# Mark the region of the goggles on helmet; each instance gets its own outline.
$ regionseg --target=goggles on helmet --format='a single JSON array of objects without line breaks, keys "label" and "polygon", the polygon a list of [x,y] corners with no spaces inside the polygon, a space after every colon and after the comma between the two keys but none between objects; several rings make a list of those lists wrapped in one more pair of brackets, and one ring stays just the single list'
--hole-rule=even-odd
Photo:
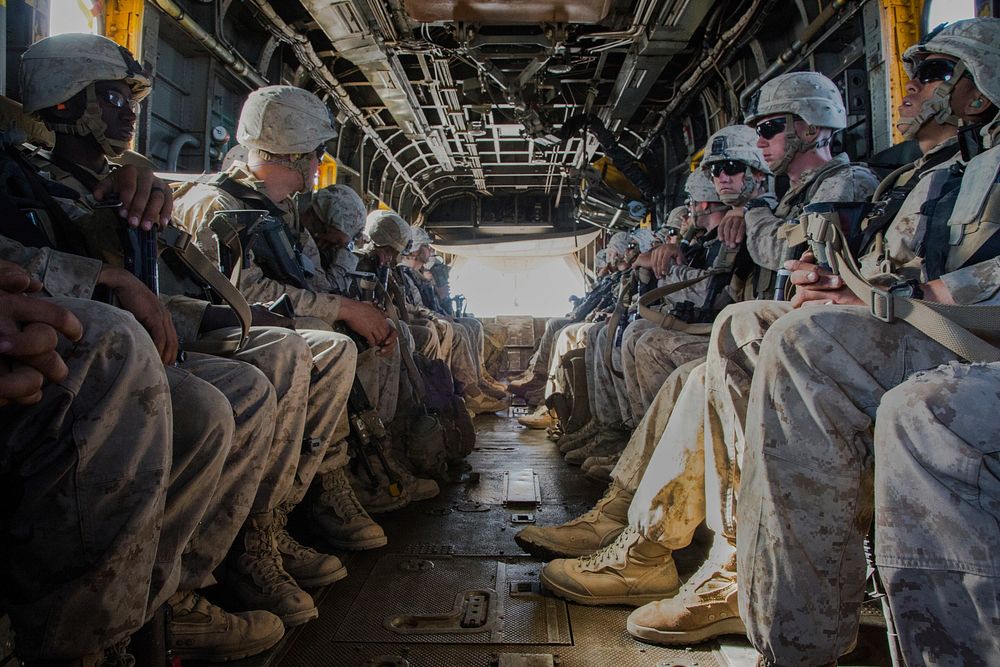
[{"label": "goggles on helmet", "polygon": [[777,117],[762,122],[756,125],[755,130],[758,136],[765,140],[770,140],[779,134],[783,133],[786,129],[787,121],[786,117]]},{"label": "goggles on helmet", "polygon": [[136,100],[130,97],[125,96],[116,90],[110,89],[105,90],[99,90],[95,91],[100,101],[104,102],[117,109],[123,109],[127,108],[131,110],[133,114],[138,114],[140,109],[140,103]]},{"label": "goggles on helmet", "polygon": [[941,58],[921,60],[914,69],[913,79],[925,84],[937,81],[950,81],[954,74],[956,63],[950,60]]},{"label": "goggles on helmet", "polygon": [[726,160],[712,163],[709,168],[712,176],[718,179],[723,174],[730,176],[734,176],[744,174],[746,169],[747,165],[740,161],[734,160]]}]

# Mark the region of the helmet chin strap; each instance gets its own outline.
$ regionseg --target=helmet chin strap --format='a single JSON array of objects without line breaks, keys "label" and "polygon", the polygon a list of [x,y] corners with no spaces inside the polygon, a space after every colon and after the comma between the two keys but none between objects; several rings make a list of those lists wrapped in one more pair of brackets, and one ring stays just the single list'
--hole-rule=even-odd
[{"label": "helmet chin strap", "polygon": [[934,91],[931,97],[922,104],[919,112],[908,124],[902,134],[904,140],[914,139],[924,125],[932,120],[941,125],[948,124],[958,126],[962,126],[962,119],[953,113],[951,106],[951,96],[954,86],[966,71],[964,63],[960,61],[955,66],[951,79],[942,83]]},{"label": "helmet chin strap", "polygon": [[86,106],[82,115],[74,123],[63,123],[47,122],[48,127],[56,132],[80,136],[92,136],[97,142],[107,157],[120,157],[130,145],[127,141],[112,139],[106,136],[107,126],[103,119],[94,84],[90,84],[85,88]]},{"label": "helmet chin strap", "polygon": [[776,165],[771,167],[772,171],[777,175],[784,174],[796,155],[829,145],[832,141],[832,134],[824,138],[809,142],[803,141],[796,132],[794,126],[795,116],[791,114],[786,114],[785,143],[785,150],[781,159]]},{"label": "helmet chin strap", "polygon": [[740,192],[735,194],[720,194],[719,196],[722,202],[730,206],[741,206],[751,199],[753,193],[756,189],[757,185],[753,178],[751,166],[747,165],[744,172],[743,184]]}]

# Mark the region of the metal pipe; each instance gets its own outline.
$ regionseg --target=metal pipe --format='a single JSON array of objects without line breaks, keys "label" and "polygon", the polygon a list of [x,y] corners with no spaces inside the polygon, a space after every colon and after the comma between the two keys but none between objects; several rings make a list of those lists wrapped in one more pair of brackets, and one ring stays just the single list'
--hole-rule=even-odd
[{"label": "metal pipe", "polygon": [[197,148],[201,145],[201,141],[196,137],[189,133],[182,133],[172,140],[169,147],[167,161],[167,172],[176,172],[181,150],[188,145],[192,145]]},{"label": "metal pipe", "polygon": [[180,27],[225,64],[227,68],[240,78],[256,87],[262,87],[268,85],[267,80],[254,68],[243,60],[242,56],[224,46],[213,36],[187,15],[185,10],[178,5],[172,0],[149,0],[155,7],[168,16],[176,21]]},{"label": "metal pipe", "polygon": [[[332,96],[337,107],[349,116],[354,123],[359,126],[380,153],[397,169],[401,169],[391,150],[374,129],[360,108],[354,103],[346,89],[323,62],[307,37],[290,26],[279,16],[267,0],[246,0],[246,4],[256,9],[259,14],[258,21],[262,18],[266,20],[265,27],[280,40],[290,45],[300,62],[317,84]],[[428,197],[407,173],[404,177],[426,206]]]},{"label": "metal pipe", "polygon": [[7,32],[7,13],[6,2],[0,2],[0,95],[6,96],[6,80],[7,40],[6,36]]},{"label": "metal pipe", "polygon": [[[731,42],[748,26],[764,0],[754,0],[752,5],[735,25],[724,33],[718,40],[716,45],[708,55],[686,79],[684,83],[677,90],[666,107],[659,114],[659,120],[635,153],[640,157],[648,149],[654,139],[662,130],[670,114],[675,111],[685,98],[686,94],[692,90],[701,83],[702,75],[707,71],[714,68],[722,53],[729,51]],[[848,0],[834,0],[842,4]],[[823,16],[822,12],[817,20]]]},{"label": "metal pipe", "polygon": [[798,39],[777,57],[774,63],[764,72],[746,86],[739,99],[740,109],[744,109],[750,97],[768,80],[777,74],[784,68],[792,64],[793,60],[825,26],[841,8],[847,4],[849,0],[833,0],[806,28]]}]

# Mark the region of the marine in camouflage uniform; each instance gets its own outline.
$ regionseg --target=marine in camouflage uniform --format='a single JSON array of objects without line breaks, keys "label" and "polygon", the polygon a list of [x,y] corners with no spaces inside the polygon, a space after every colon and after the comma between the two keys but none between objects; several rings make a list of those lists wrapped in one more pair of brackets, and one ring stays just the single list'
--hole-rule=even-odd
[{"label": "marine in camouflage uniform", "polygon": [[[463,398],[468,410],[474,414],[495,412],[507,408],[507,402],[496,397],[501,393],[506,393],[502,386],[484,388],[484,384],[481,380],[481,349],[477,349],[467,327],[444,314],[440,307],[436,308],[436,299],[429,281],[420,276],[411,264],[422,265],[416,254],[410,260],[405,252],[401,251],[401,259],[396,270],[411,321],[423,329],[414,328],[414,335],[421,343],[419,351],[426,356],[439,359],[448,363],[455,381],[461,385]],[[417,238],[416,248],[429,247],[429,236],[422,230],[416,230],[408,226],[411,236]],[[412,239],[407,247],[411,252],[414,248]],[[479,332],[481,337],[481,324],[477,323]]]},{"label": "marine in camouflage uniform", "polygon": [[[206,499],[207,507],[195,533],[187,532],[180,543],[187,544],[181,562],[179,592],[169,600],[174,610],[173,635],[179,655],[202,656],[204,650],[238,658],[270,647],[284,634],[275,616],[265,613],[236,617],[199,600],[192,590],[214,583],[212,572],[220,564],[248,513],[265,469],[274,427],[274,389],[258,369],[233,361],[192,354],[182,371],[171,367],[168,371],[173,407],[180,414],[201,414],[203,397],[188,388],[200,377],[226,394],[228,405],[204,401],[205,406],[217,405],[224,416],[235,417],[235,433],[224,462],[224,472],[213,489],[193,485],[190,471],[196,470],[198,435],[175,431],[172,474],[180,481],[182,494],[197,494]],[[107,155],[119,155],[123,144],[122,129],[134,123],[135,115],[128,106],[131,95],[140,98],[148,92],[148,81],[125,51],[105,38],[89,35],[65,35],[36,42],[23,56],[21,73],[26,112],[39,112],[56,134],[56,152],[65,159],[73,152],[63,149],[67,137],[75,140],[76,153],[85,154],[89,164],[99,163],[107,168]],[[140,283],[129,276],[134,285],[126,293],[125,272],[113,273],[104,267],[74,288],[92,294],[98,284],[112,287],[119,299],[144,293],[155,303],[155,297]],[[199,606],[199,616],[209,615],[217,630],[213,637],[203,632],[204,623],[192,633],[181,607],[189,606]],[[79,200],[61,199],[71,218],[85,208],[84,199],[93,195],[77,181],[67,191],[79,194]],[[35,262],[43,251],[5,245],[8,252],[22,255],[20,263]],[[174,523],[173,511],[184,512],[183,502],[176,511],[168,495],[165,521]],[[23,178],[39,178],[22,169]],[[90,57],[74,61],[81,52]],[[186,642],[198,634],[195,644]],[[61,211],[48,210],[53,217]]]},{"label": "marine in camouflage uniform", "polygon": [[953,363],[919,373],[883,394],[877,410],[873,442],[875,474],[874,497],[876,559],[898,635],[903,662],[908,665],[951,665],[994,664],[1000,656],[1000,623],[994,610],[1000,597],[1000,433],[995,416],[1000,410],[1000,367],[999,363],[969,365]]},{"label": "marine in camouflage uniform", "polygon": [[[590,547],[589,553],[603,547],[625,527],[628,504],[649,464],[684,382],[691,370],[703,360],[708,348],[709,336],[662,328],[650,320],[639,319],[626,329],[622,354],[626,379],[634,383],[636,374],[646,381],[641,386],[641,391],[650,395],[649,402],[633,403],[634,414],[642,416],[619,459],[609,472],[613,484],[594,510],[565,524],[551,527],[530,527],[519,532],[518,541],[529,549],[537,543],[550,553],[578,557],[577,551]],[[718,131],[708,142],[703,169],[690,176],[685,187],[692,203],[694,223],[714,233],[728,206],[741,206],[749,197],[762,195],[767,186],[766,177],[770,170],[755,145],[756,135],[747,126],[734,126]],[[744,167],[742,174],[723,174],[722,183],[737,194],[725,205],[707,171],[711,165],[730,160]],[[672,263],[660,285],[709,275],[707,270]],[[707,300],[707,281],[667,296],[668,305],[686,300],[701,304]],[[715,299],[717,308],[739,298],[739,287],[732,285]],[[648,255],[636,262],[647,270],[653,263]],[[602,463],[597,459],[583,462],[586,469]],[[698,414],[702,408],[688,406],[686,414]],[[681,227],[681,215],[670,221]],[[688,440],[694,445],[699,441],[693,437]],[[697,406],[698,398],[688,404]],[[680,213],[689,211],[686,205]],[[606,498],[614,499],[610,506]]]},{"label": "marine in camouflage uniform", "polygon": [[[187,485],[209,490],[217,483],[234,430],[228,404],[217,390],[195,379],[187,388],[201,399],[187,426],[178,426],[188,467],[184,475],[171,475],[174,428],[169,386],[162,361],[147,333],[132,317],[119,309],[82,298],[42,298],[70,311],[83,326],[79,341],[60,338],[56,351],[69,370],[63,379],[45,384],[39,400],[31,405],[8,404],[0,408],[0,418],[5,426],[0,437],[0,471],[7,494],[2,529],[4,536],[3,600],[18,636],[18,655],[29,660],[64,660],[88,667],[102,663],[104,651],[137,630],[176,589],[181,573],[180,554],[206,509],[208,494],[183,492]],[[46,261],[28,268],[34,278],[82,264],[73,257],[64,265],[58,253],[47,252]],[[11,317],[10,300],[28,298],[4,291],[5,316],[27,325],[28,317]],[[75,282],[67,270],[56,292],[72,292]],[[168,494],[173,505],[169,519],[163,513]],[[85,272],[95,270],[100,263],[90,260]]]},{"label": "marine in camouflage uniform", "polygon": [[[968,374],[953,366],[905,381],[916,373],[956,361],[957,354],[906,322],[887,323],[871,316],[850,291],[812,265],[797,267],[798,303],[818,298],[839,305],[798,308],[769,325],[767,317],[758,322],[756,372],[749,390],[743,482],[738,515],[739,568],[749,584],[739,596],[750,639],[767,664],[832,664],[854,644],[865,583],[864,539],[871,522],[876,492],[886,511],[876,513],[876,560],[886,564],[890,601],[907,664],[994,664],[999,657],[994,614],[978,605],[996,608],[996,554],[978,548],[996,543],[996,533],[980,529],[995,522],[995,443],[983,429],[991,399],[983,393],[970,394],[991,372],[977,365]],[[947,191],[960,155],[941,162],[933,159],[953,141],[957,126],[992,116],[1000,100],[1000,80],[996,71],[999,19],[973,19],[954,23],[903,55],[910,79],[900,112],[900,128],[919,142],[925,156],[895,180],[910,188],[890,226],[879,234],[861,260],[862,275],[874,284],[912,298],[965,305],[997,304],[1000,270],[995,243],[996,222],[984,217],[987,201],[995,200],[1000,161],[996,123],[982,131],[986,150],[968,162],[958,190]],[[951,634],[937,622],[943,618],[962,627]],[[963,498],[978,497],[975,513],[970,513]],[[972,438],[971,446],[954,450],[964,436]]]},{"label": "marine in camouflage uniform", "polygon": [[[746,408],[734,401],[721,400],[740,384],[720,370],[720,351],[734,349],[749,355],[754,350],[729,342],[733,335],[731,312],[739,310],[742,304],[727,307],[715,320],[706,365],[693,370],[677,398],[675,406],[635,495],[629,510],[629,527],[622,534],[627,541],[634,531],[640,538],[628,545],[612,545],[594,568],[578,561],[561,563],[552,569],[558,583],[571,591],[594,580],[604,582],[614,568],[626,572],[625,582],[635,590],[613,589],[615,595],[641,603],[644,589],[640,583],[648,576],[656,576],[665,589],[674,571],[670,551],[687,545],[695,527],[704,519],[717,534],[710,558],[674,598],[648,604],[631,615],[627,630],[645,640],[663,643],[690,643],[721,634],[741,631],[736,606],[732,519],[742,450],[734,437],[722,437],[741,423]],[[791,111],[795,134],[815,137],[809,144],[801,143],[786,166],[794,178],[802,164],[830,158],[817,151],[833,129],[846,127],[846,117],[837,88],[826,78],[809,72],[780,77],[766,84],[759,97],[784,117]],[[871,195],[875,177],[861,167],[825,172],[826,191],[839,191],[839,201],[855,201]],[[767,266],[766,256],[755,254],[753,236],[760,231],[751,229],[748,248],[756,264]],[[763,150],[771,168],[779,173],[783,166],[779,156]],[[653,543],[661,548],[653,558]],[[809,90],[814,100],[801,93]],[[797,86],[805,87],[789,94]]]}]

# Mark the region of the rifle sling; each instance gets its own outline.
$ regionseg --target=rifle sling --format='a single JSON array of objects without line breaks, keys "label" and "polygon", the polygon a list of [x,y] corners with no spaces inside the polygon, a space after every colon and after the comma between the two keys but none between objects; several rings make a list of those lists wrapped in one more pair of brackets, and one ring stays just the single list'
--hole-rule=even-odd
[{"label": "rifle sling", "polygon": [[961,357],[971,362],[1000,362],[1000,349],[970,331],[994,333],[1000,330],[1000,306],[958,305],[947,305],[899,296],[872,285],[861,274],[856,263],[845,250],[847,241],[838,225],[823,225],[819,228],[809,230],[811,239],[826,244],[832,271],[841,276],[848,287],[866,305],[873,316],[888,323],[902,320]]},{"label": "rifle sling", "polygon": [[190,235],[171,225],[160,231],[158,239],[167,252],[171,252],[193,273],[206,284],[233,310],[240,324],[241,332],[240,340],[234,344],[230,341],[223,342],[208,340],[202,342],[196,341],[185,341],[185,347],[192,351],[219,354],[231,354],[243,348],[248,339],[252,318],[250,307],[244,297],[232,283],[223,276],[212,263],[193,243]]}]

